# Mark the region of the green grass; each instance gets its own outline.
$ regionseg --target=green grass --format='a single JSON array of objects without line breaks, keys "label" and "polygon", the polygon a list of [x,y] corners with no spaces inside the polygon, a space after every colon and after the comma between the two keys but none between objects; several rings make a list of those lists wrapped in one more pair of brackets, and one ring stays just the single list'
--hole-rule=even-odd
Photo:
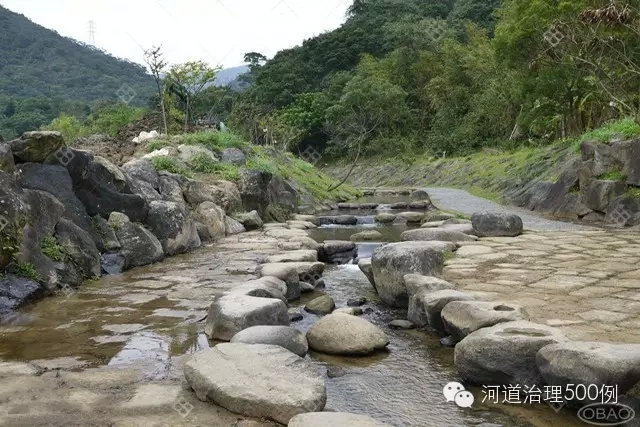
[{"label": "green grass", "polygon": [[45,236],[42,242],[41,249],[45,256],[56,262],[60,262],[65,260],[65,255],[62,247],[54,237],[50,236]]},{"label": "green grass", "polygon": [[29,278],[30,279],[37,282],[41,280],[41,278],[34,265],[30,263],[20,263],[16,265],[13,271],[16,275]]},{"label": "green grass", "polygon": [[594,130],[587,132],[575,139],[573,143],[576,152],[580,152],[580,146],[582,142],[589,141],[595,141],[603,143],[609,142],[613,137],[620,137],[626,139],[632,138],[640,135],[640,125],[637,124],[633,118],[628,117],[620,120],[611,121]]},{"label": "green grass", "polygon": [[196,145],[200,144],[214,151],[218,151],[227,148],[237,148],[241,149],[247,147],[248,143],[239,136],[229,132],[200,132],[180,135],[180,144]]},{"label": "green grass", "polygon": [[640,188],[636,187],[628,187],[625,193],[625,196],[630,197],[636,199],[640,199]]},{"label": "green grass", "polygon": [[229,181],[237,181],[240,177],[240,170],[238,166],[231,164],[218,162],[205,154],[199,154],[193,159],[190,167],[192,171],[205,174],[212,174],[221,179]]},{"label": "green grass", "polygon": [[166,147],[171,145],[169,141],[165,139],[162,139],[158,138],[160,139],[155,139],[150,141],[146,147],[147,154],[152,152]]},{"label": "green grass", "polygon": [[247,169],[259,170],[261,171],[268,172],[274,175],[279,175],[280,170],[277,163],[272,159],[260,155],[255,157],[251,158],[247,161]]},{"label": "green grass", "polygon": [[622,172],[618,171],[612,171],[603,174],[598,177],[598,179],[604,180],[621,181],[626,181],[627,177]]},{"label": "green grass", "polygon": [[151,160],[156,170],[160,171],[164,170],[169,172],[186,176],[190,176],[189,175],[188,171],[181,166],[175,158],[167,156],[159,156],[151,158]]}]

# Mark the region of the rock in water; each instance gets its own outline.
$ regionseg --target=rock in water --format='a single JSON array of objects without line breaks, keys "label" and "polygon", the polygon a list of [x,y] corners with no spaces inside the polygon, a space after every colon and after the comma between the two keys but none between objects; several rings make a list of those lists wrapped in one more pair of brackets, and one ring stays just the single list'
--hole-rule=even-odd
[{"label": "rock in water", "polygon": [[332,354],[357,355],[366,355],[385,348],[389,344],[389,340],[386,334],[376,326],[364,319],[346,314],[337,313],[328,315],[322,318],[311,328],[307,334],[307,338],[310,348],[323,353]]},{"label": "rock in water", "polygon": [[[537,353],[536,363],[545,381],[550,385],[564,387],[568,384],[582,384],[588,387],[592,384],[599,386],[599,390],[602,385],[617,386],[619,395],[624,394],[640,380],[640,344],[615,344],[599,342],[566,342],[545,346]],[[597,401],[601,401],[602,397],[599,393]]]},{"label": "rock in water", "polygon": [[374,288],[375,290],[375,284],[373,275],[371,258],[360,258],[358,262],[358,266],[359,268],[367,278]]},{"label": "rock in water", "polygon": [[423,290],[415,294],[410,301],[408,313],[408,319],[420,326],[428,325],[440,332],[445,332],[445,330],[441,315],[442,309],[451,302],[456,301],[464,301],[475,300],[476,296],[452,289],[434,290],[433,291]]},{"label": "rock in water", "polygon": [[404,231],[401,235],[401,239],[404,241],[436,241],[459,242],[475,241],[468,235],[456,230],[440,228],[421,228],[419,229]]},{"label": "rock in water", "polygon": [[301,357],[305,356],[308,350],[308,344],[305,335],[297,329],[286,326],[277,326],[263,325],[248,328],[241,331],[232,337],[230,343],[261,344],[276,345],[284,348]]},{"label": "rock in water", "polygon": [[353,414],[340,412],[320,412],[316,413],[309,413],[298,415],[292,418],[287,427],[373,427],[389,427],[389,425],[379,422],[374,419],[364,415]]},{"label": "rock in water", "polygon": [[302,413],[322,411],[326,403],[326,388],[324,378],[311,361],[302,358],[279,346],[258,344],[222,343],[213,348],[198,352],[186,362],[184,369],[186,380],[201,401],[209,400],[231,411],[245,416],[270,419],[286,425],[292,417]]},{"label": "rock in water", "polygon": [[431,276],[436,276],[442,273],[445,252],[455,250],[455,243],[430,241],[432,242],[403,242],[387,244],[376,248],[373,253],[371,260],[373,274],[376,290],[384,303],[396,307],[408,308],[409,298],[403,276],[413,273]]},{"label": "rock in water", "polygon": [[516,304],[501,302],[463,301],[452,301],[445,305],[441,312],[441,316],[445,331],[452,335],[458,342],[468,335],[477,330],[495,325],[499,323],[521,320],[528,320],[529,316],[523,307]]},{"label": "rock in water", "polygon": [[383,235],[379,232],[375,230],[368,230],[357,233],[350,236],[350,240],[354,242],[365,241],[382,241]]},{"label": "rock in water", "polygon": [[472,333],[456,345],[454,353],[454,363],[463,379],[475,384],[493,385],[498,384],[517,384],[526,385],[543,384],[543,380],[536,365],[536,352],[547,345],[566,341],[564,335],[558,330],[549,326],[536,324],[528,321],[516,321],[497,324],[491,327],[484,328]]},{"label": "rock in water", "polygon": [[375,221],[382,224],[386,224],[394,222],[396,220],[396,216],[395,214],[385,213],[379,213],[381,214],[377,214],[374,218]]},{"label": "rock in water", "polygon": [[324,295],[314,299],[305,305],[305,310],[313,314],[322,315],[331,313],[335,307],[335,303],[333,299],[330,295]]},{"label": "rock in water", "polygon": [[252,326],[265,325],[289,325],[289,317],[287,307],[283,301],[273,298],[264,298],[238,294],[228,294],[217,299],[211,304],[204,332],[211,338],[228,341],[236,334],[242,330]]},{"label": "rock in water", "polygon": [[502,212],[480,212],[473,214],[471,219],[474,233],[473,234],[479,237],[514,237],[523,233],[523,224],[522,220],[518,215]]}]

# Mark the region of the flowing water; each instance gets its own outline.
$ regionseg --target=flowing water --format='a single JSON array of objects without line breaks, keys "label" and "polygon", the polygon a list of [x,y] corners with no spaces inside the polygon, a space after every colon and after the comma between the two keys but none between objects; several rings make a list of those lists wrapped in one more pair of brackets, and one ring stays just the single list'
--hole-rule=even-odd
[{"label": "flowing water", "polygon": [[[226,280],[244,280],[233,275],[244,268],[239,258],[226,263],[224,269],[214,262],[216,247],[205,247],[189,254],[170,258],[163,263],[133,270],[119,276],[109,276],[87,283],[72,295],[62,295],[42,300],[0,327],[0,360],[33,361],[41,366],[75,369],[108,365],[115,366],[144,365],[145,378],[149,380],[168,378],[172,359],[213,345],[202,332],[202,323],[198,322],[204,315],[217,285],[206,278],[218,275]],[[555,414],[550,408],[497,408],[481,405],[481,390],[474,390],[477,401],[471,408],[459,408],[452,402],[447,403],[442,392],[445,383],[459,380],[453,365],[453,350],[441,346],[437,337],[424,331],[391,329],[386,325],[392,320],[406,318],[406,311],[382,306],[372,287],[355,264],[326,267],[324,275],[327,293],[333,297],[339,307],[346,306],[347,299],[365,296],[368,300],[364,317],[380,326],[390,337],[389,350],[369,357],[335,357],[312,352],[308,356],[327,371],[328,410],[365,413],[396,427],[574,425],[572,416]],[[349,211],[360,218],[356,226],[324,226],[312,231],[311,236],[317,240],[349,240],[350,234],[374,227],[382,233],[384,242],[398,241],[407,224],[377,226],[372,219],[376,211]],[[304,311],[304,319],[291,325],[306,332],[318,318]],[[368,257],[381,242],[359,244],[359,256]],[[307,301],[322,293],[314,292],[293,305],[302,308]]]}]

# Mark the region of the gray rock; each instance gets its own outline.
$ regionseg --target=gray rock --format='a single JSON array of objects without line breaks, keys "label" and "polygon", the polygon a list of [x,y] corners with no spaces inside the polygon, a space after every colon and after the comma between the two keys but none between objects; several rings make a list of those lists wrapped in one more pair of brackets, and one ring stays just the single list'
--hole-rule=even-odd
[{"label": "gray rock", "polygon": [[242,223],[243,226],[249,231],[262,228],[263,222],[259,215],[257,211],[253,210],[253,211],[245,213],[241,213],[235,214],[235,219]]},{"label": "gray rock", "polygon": [[522,234],[523,228],[522,220],[518,215],[502,212],[479,212],[473,214],[471,219],[475,236],[481,237],[497,237],[501,236],[510,237],[514,237]]},{"label": "gray rock", "polygon": [[428,276],[417,274],[407,274],[402,277],[409,297],[410,298],[419,293],[425,291],[429,292],[447,289],[455,289],[454,285],[447,281],[433,276]]},{"label": "gray rock", "polygon": [[426,200],[430,200],[430,199],[429,195],[426,190],[420,189],[416,189],[418,190],[414,190],[411,194],[411,199],[414,200],[419,201]]},{"label": "gray rock", "polygon": [[0,319],[22,306],[38,299],[44,295],[45,289],[38,283],[27,278],[11,275],[7,275],[0,278]]},{"label": "gray rock", "polygon": [[408,207],[408,203],[406,202],[398,202],[391,204],[389,207],[394,210],[406,209]]},{"label": "gray rock", "polygon": [[308,350],[308,344],[305,335],[297,329],[286,326],[263,326],[250,327],[241,331],[232,337],[230,343],[261,344],[276,345],[284,348],[301,357],[305,356]]},{"label": "gray rock", "polygon": [[55,237],[59,244],[64,248],[64,252],[81,272],[84,278],[100,277],[101,271],[100,253],[89,234],[69,220],[62,218],[56,226]]},{"label": "gray rock", "polygon": [[357,233],[350,236],[350,240],[354,242],[365,241],[382,241],[383,235],[379,232],[375,230],[368,230]]},{"label": "gray rock", "polygon": [[324,295],[319,297],[312,300],[305,305],[305,310],[310,313],[319,315],[323,315],[331,313],[335,307],[335,303],[333,299],[330,295]]},{"label": "gray rock", "polygon": [[186,252],[201,245],[201,241],[195,223],[191,218],[184,205],[168,201],[154,201],[150,203],[150,210],[147,218],[147,222],[152,232],[158,239],[161,243],[163,250],[166,255],[173,255]]},{"label": "gray rock", "polygon": [[264,171],[251,170],[247,170],[242,173],[239,186],[243,206],[248,210],[256,210],[260,217],[268,221],[275,219],[274,216],[282,216],[281,220],[286,220],[288,216],[297,211],[298,207],[297,196],[297,191],[287,182],[276,176]]},{"label": "gray rock", "polygon": [[114,275],[121,274],[125,270],[126,266],[126,259],[122,254],[118,253],[106,253],[101,255],[101,267],[104,274],[110,275]]},{"label": "gray rock", "polygon": [[523,307],[517,304],[504,302],[464,301],[459,300],[450,302],[445,305],[441,312],[441,316],[444,326],[445,331],[452,335],[455,339],[459,341],[473,332],[483,328],[491,327],[499,323],[523,320],[528,320],[529,316]]},{"label": "gray rock", "polygon": [[602,180],[594,179],[587,183],[581,193],[583,198],[581,199],[585,206],[599,212],[606,212],[613,200],[625,193],[627,186],[624,181]]},{"label": "gray rock", "polygon": [[121,166],[121,169],[127,176],[135,181],[138,180],[148,183],[154,191],[159,188],[159,176],[152,162],[146,159],[134,159]]},{"label": "gray rock", "polygon": [[290,229],[291,228],[295,228],[303,230],[313,229],[317,228],[317,226],[311,222],[295,220],[290,220],[286,222]]},{"label": "gray rock", "polygon": [[309,222],[317,226],[317,219],[315,215],[311,215],[295,214],[294,216],[293,214],[293,219],[297,221],[304,221]]},{"label": "gray rock", "polygon": [[444,290],[423,291],[416,294],[411,298],[408,315],[408,319],[420,326],[428,325],[439,332],[444,333],[445,329],[441,315],[442,309],[451,302],[456,301],[472,301],[477,298],[470,294],[450,289],[442,289]]},{"label": "gray rock", "polygon": [[389,343],[388,337],[381,329],[364,319],[347,314],[335,313],[323,317],[308,331],[307,338],[310,348],[321,353],[351,355],[366,355],[385,348]]},{"label": "gray rock", "polygon": [[622,164],[622,172],[627,178],[626,184],[637,186],[640,186],[640,145],[638,139],[626,141],[616,141],[611,144],[611,154],[615,159],[618,164]]},{"label": "gray rock", "polygon": [[382,224],[386,224],[391,223],[395,221],[397,217],[395,214],[385,213],[378,213],[374,218],[375,222],[381,223]]},{"label": "gray rock", "polygon": [[289,317],[287,307],[280,299],[256,297],[237,293],[230,293],[216,299],[210,306],[205,328],[205,332],[210,338],[228,341],[240,331],[249,327],[263,325],[289,325]]},{"label": "gray rock", "polygon": [[302,358],[279,346],[257,344],[223,343],[213,348],[198,352],[186,362],[184,369],[185,377],[199,399],[204,401],[209,400],[231,411],[245,416],[270,419],[285,425],[296,415],[307,412],[322,411],[326,403],[326,389],[324,379],[312,362]]},{"label": "gray rock", "polygon": [[367,298],[363,297],[360,297],[356,298],[350,299],[347,301],[347,305],[350,307],[359,307],[365,305],[367,302]]},{"label": "gray rock", "polygon": [[10,144],[0,141],[0,171],[6,172],[11,174],[15,172],[15,164],[13,155]]},{"label": "gray rock", "polygon": [[130,189],[128,185],[127,178],[123,172],[114,164],[105,158],[96,155],[89,166],[90,172],[96,179],[110,186],[117,191],[123,193],[129,193]]},{"label": "gray rock", "polygon": [[226,235],[233,235],[243,233],[247,231],[243,225],[239,222],[232,218],[227,216],[226,215],[224,219],[225,225],[225,229]]},{"label": "gray rock", "polygon": [[416,209],[425,210],[433,208],[433,206],[430,200],[423,200],[419,201],[413,201],[409,203],[408,207],[411,209]]},{"label": "gray rock", "polygon": [[312,284],[307,282],[301,281],[299,283],[301,293],[310,293],[314,291],[315,290],[315,286]]},{"label": "gray rock", "polygon": [[413,329],[417,326],[416,325],[410,321],[402,319],[398,319],[394,320],[389,323],[389,327],[393,329],[405,329],[403,330]]},{"label": "gray rock", "polygon": [[159,179],[159,188],[158,190],[161,196],[166,200],[177,203],[182,206],[186,204],[182,191],[181,187],[178,181],[172,176],[160,174]]},{"label": "gray rock", "polygon": [[353,203],[350,203],[342,202],[337,204],[337,208],[340,210],[349,210],[358,209],[358,205]]},{"label": "gray rock", "polygon": [[321,261],[333,264],[347,264],[357,256],[357,245],[353,242],[347,241],[328,240],[324,242],[319,250],[318,256]]},{"label": "gray rock", "polygon": [[275,277],[285,282],[287,287],[286,297],[290,301],[299,299],[301,292],[299,282],[301,276],[295,263],[281,263],[267,263],[260,266],[259,273],[261,277],[268,276]]},{"label": "gray rock", "polygon": [[[447,224],[445,223],[442,228],[445,230],[449,231],[453,231],[463,233],[467,235],[473,235],[474,231],[472,224],[460,223],[462,224]],[[471,240],[475,240],[477,239],[473,236]]]},{"label": "gray rock", "polygon": [[375,290],[375,281],[374,281],[372,265],[371,258],[361,258],[358,262],[358,266],[359,268],[367,278],[374,288]]},{"label": "gray rock", "polygon": [[405,221],[408,223],[419,224],[424,218],[424,214],[419,212],[403,212],[398,214],[397,213],[397,218]]},{"label": "gray rock", "polygon": [[405,242],[386,244],[375,249],[371,261],[376,290],[384,303],[397,307],[408,307],[409,297],[403,278],[407,274],[413,273],[431,276],[441,274],[444,262],[444,252],[457,249],[454,243],[440,242],[430,241],[432,242]]},{"label": "gray rock", "polygon": [[161,261],[164,257],[164,253],[161,242],[148,230],[140,225],[130,222],[126,215],[115,212],[109,216],[109,223],[114,230],[122,247],[121,253],[125,259],[125,268],[127,269],[145,265]]},{"label": "gray rock", "polygon": [[430,212],[425,215],[424,222],[428,222],[445,221],[450,219],[455,218],[455,215],[448,213],[437,211],[433,211],[435,212]]},{"label": "gray rock", "polygon": [[208,201],[200,204],[197,208],[194,214],[195,219],[207,227],[210,237],[215,240],[226,236],[225,212],[223,209],[212,202]]},{"label": "gray rock", "polygon": [[[615,344],[600,342],[564,342],[557,344],[551,344],[540,349],[536,356],[536,362],[540,372],[547,384],[554,386],[562,386],[565,391],[567,384],[582,384],[588,387],[593,384],[599,387],[606,386],[617,386],[619,395],[624,394],[640,381],[640,344]],[[598,394],[597,401],[602,401],[602,395]],[[583,404],[588,402],[579,402]]]},{"label": "gray rock", "polygon": [[308,413],[295,416],[289,422],[288,427],[370,427],[388,427],[390,426],[367,416],[340,412],[318,412],[316,413]]},{"label": "gray rock", "polygon": [[358,207],[359,209],[366,210],[374,210],[380,205],[377,203],[369,202],[371,203],[361,203]]},{"label": "gray rock", "polygon": [[334,314],[340,313],[354,316],[359,316],[363,314],[363,309],[360,307],[341,307],[343,308],[338,308],[333,311],[333,315]]},{"label": "gray rock", "polygon": [[228,148],[222,151],[222,162],[229,163],[241,166],[244,166],[246,163],[246,157],[244,153],[240,150],[236,148]]},{"label": "gray rock", "polygon": [[404,241],[439,241],[456,242],[475,241],[470,236],[459,231],[441,228],[422,228],[418,229],[404,231],[401,235],[401,239]]},{"label": "gray rock", "polygon": [[499,324],[473,332],[456,345],[454,352],[454,362],[459,373],[464,380],[474,384],[490,384],[494,385],[509,384],[543,384],[543,380],[535,362],[537,352],[546,345],[567,341],[564,335],[558,330],[545,325],[541,325],[526,321],[513,321]]},{"label": "gray rock", "polygon": [[212,240],[212,238],[209,231],[209,228],[205,225],[199,222],[195,222],[196,229],[201,242],[208,242]]},{"label": "gray rock", "polygon": [[342,215],[335,217],[334,223],[340,225],[356,225],[357,223],[357,217],[352,215]]},{"label": "gray rock", "polygon": [[101,239],[101,243],[98,249],[102,248],[102,250],[107,252],[120,250],[121,248],[120,242],[118,240],[114,230],[109,224],[106,219],[100,216],[96,216],[92,218],[96,230]]},{"label": "gray rock", "polygon": [[200,145],[188,145],[184,144],[177,147],[178,152],[177,156],[179,160],[183,162],[190,167],[194,166],[197,159],[203,158],[213,162],[217,162],[219,161],[216,157],[212,151]]},{"label": "gray rock", "polygon": [[42,163],[50,156],[58,154],[59,155],[64,155],[57,150],[65,150],[65,144],[62,136],[59,132],[49,131],[35,131],[31,132],[26,132],[18,139],[9,142],[14,157],[21,162],[27,162]]},{"label": "gray rock", "polygon": [[267,263],[296,262],[316,262],[318,257],[317,251],[311,250],[306,250],[305,249],[301,250],[289,251],[275,255],[267,256]]}]

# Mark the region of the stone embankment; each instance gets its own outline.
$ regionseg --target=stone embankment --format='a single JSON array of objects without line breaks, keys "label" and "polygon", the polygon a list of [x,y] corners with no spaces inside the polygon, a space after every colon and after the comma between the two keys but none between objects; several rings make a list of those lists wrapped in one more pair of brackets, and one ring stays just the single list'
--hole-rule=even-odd
[{"label": "stone embankment", "polygon": [[238,185],[222,180],[206,183],[164,171],[158,172],[150,160],[134,159],[119,167],[107,160],[90,152],[67,147],[58,132],[27,132],[20,139],[0,144],[0,268],[8,274],[0,278],[0,317],[33,300],[62,291],[68,293],[86,280],[161,261],[165,257],[187,252],[207,242],[261,226],[261,218],[282,218],[297,210],[297,193],[286,181],[262,171],[245,170]]}]

